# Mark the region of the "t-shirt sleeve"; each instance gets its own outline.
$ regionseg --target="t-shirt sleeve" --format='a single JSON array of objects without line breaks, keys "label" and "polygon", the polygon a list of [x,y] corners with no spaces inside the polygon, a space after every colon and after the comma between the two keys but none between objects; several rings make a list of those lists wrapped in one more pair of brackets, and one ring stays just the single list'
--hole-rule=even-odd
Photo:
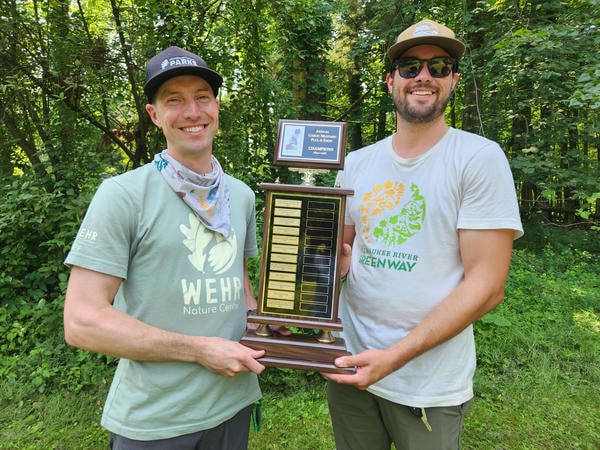
[{"label": "t-shirt sleeve", "polygon": [[131,248],[134,237],[135,222],[138,215],[138,208],[120,185],[110,178],[104,181],[95,194],[90,204],[65,262],[69,266],[75,265],[99,272],[119,277],[125,279],[127,275]]},{"label": "t-shirt sleeve", "polygon": [[514,229],[514,238],[517,239],[523,235],[523,230],[521,222],[513,177],[506,157],[499,146],[494,143],[490,143],[475,154],[466,166],[461,188],[462,192],[462,198],[457,225],[459,229]]}]

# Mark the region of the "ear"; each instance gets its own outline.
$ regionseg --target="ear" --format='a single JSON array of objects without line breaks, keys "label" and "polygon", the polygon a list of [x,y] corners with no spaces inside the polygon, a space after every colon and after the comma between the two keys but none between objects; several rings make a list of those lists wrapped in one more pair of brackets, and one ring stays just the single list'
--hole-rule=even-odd
[{"label": "ear", "polygon": [[454,73],[452,78],[451,91],[452,92],[453,92],[455,88],[458,83],[460,76],[460,74],[456,73]]},{"label": "ear", "polygon": [[160,120],[158,114],[154,105],[150,103],[148,103],[145,108],[154,124],[161,129],[161,125]]},{"label": "ear", "polygon": [[391,93],[392,93],[393,87],[393,74],[387,73],[386,78],[386,83],[388,88],[388,92]]}]

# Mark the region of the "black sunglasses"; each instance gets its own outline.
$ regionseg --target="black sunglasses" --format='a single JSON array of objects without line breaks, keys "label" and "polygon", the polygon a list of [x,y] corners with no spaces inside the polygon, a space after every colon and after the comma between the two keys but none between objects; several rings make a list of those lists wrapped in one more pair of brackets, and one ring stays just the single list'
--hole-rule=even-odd
[{"label": "black sunglasses", "polygon": [[425,63],[427,63],[428,70],[431,76],[437,78],[444,78],[451,74],[453,70],[456,71],[456,61],[454,58],[447,56],[441,56],[428,59],[421,59],[408,57],[396,59],[392,64],[390,73],[397,69],[400,76],[407,79],[415,78],[421,71]]}]

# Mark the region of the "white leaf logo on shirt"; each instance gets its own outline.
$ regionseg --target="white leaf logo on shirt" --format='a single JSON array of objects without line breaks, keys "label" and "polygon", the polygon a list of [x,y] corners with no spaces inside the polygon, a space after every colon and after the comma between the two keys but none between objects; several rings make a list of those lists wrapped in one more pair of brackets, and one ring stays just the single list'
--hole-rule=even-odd
[{"label": "white leaf logo on shirt", "polygon": [[234,232],[232,232],[229,238],[225,239],[221,234],[217,233],[215,234],[217,243],[209,250],[209,261],[215,273],[220,274],[229,269],[234,263],[237,244],[237,238]]},{"label": "white leaf logo on shirt", "polygon": [[195,268],[201,273],[205,273],[205,266],[207,261],[215,274],[221,274],[228,270],[233,264],[235,260],[237,245],[237,238],[233,229],[230,238],[226,239],[219,233],[214,233],[203,225],[193,213],[188,215],[190,226],[180,225],[180,231],[185,237],[183,244],[192,252],[187,258]]}]

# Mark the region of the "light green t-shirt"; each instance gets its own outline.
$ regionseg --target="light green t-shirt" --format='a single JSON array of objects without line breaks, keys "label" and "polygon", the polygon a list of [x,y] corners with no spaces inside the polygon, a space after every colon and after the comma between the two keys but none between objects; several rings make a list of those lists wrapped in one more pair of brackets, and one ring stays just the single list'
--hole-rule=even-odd
[{"label": "light green t-shirt", "polygon": [[[239,341],[244,334],[246,323],[243,275],[243,260],[257,254],[254,193],[244,183],[230,176],[225,177],[231,200],[231,233],[227,239],[203,226],[190,209],[168,185],[153,163],[104,181],[93,198],[74,243],[65,263],[120,277],[124,280],[114,301],[116,307],[144,322],[163,329],[193,335],[216,336]],[[104,408],[102,425],[112,432],[137,440],[163,439],[215,427],[261,397],[256,374],[244,373],[229,378],[215,374],[199,365],[181,362],[144,362],[120,359]]]}]

